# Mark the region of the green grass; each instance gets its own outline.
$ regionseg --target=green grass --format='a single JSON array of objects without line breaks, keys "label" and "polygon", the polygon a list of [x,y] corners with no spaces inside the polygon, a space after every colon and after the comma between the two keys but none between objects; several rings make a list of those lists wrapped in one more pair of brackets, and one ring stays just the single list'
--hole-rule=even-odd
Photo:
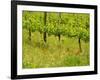
[{"label": "green grass", "polygon": [[52,35],[53,36],[48,36],[47,39],[47,43],[44,43],[43,38],[42,39],[43,35],[43,34],[38,33],[40,32],[33,32],[32,35],[31,40],[32,38],[31,42],[29,42],[28,37],[28,31],[24,29],[23,30],[23,42],[22,46],[23,52],[22,54],[23,58],[22,57],[23,68],[42,68],[53,67],[57,67],[74,66],[84,66],[89,65],[89,43],[90,42],[86,43],[81,40],[82,48],[82,52],[80,53],[77,52],[79,51],[78,44],[78,40],[75,38],[69,38],[62,36],[61,37],[61,41],[59,42],[58,38]]}]

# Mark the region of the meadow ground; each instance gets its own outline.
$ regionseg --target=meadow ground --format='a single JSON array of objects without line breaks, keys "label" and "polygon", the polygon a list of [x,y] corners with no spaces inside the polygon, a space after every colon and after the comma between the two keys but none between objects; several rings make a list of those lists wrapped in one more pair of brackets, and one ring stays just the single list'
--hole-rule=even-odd
[{"label": "meadow ground", "polygon": [[23,30],[23,39],[22,43],[23,41],[22,47],[23,51],[22,56],[23,57],[22,60],[23,68],[42,68],[53,67],[57,67],[74,66],[85,66],[89,65],[89,42],[85,43],[85,42],[81,40],[82,47],[82,51],[81,53],[77,52],[79,51],[78,43],[78,39],[74,38],[70,38],[62,36],[61,37],[61,41],[59,42],[58,38],[53,35],[52,36],[48,36],[47,39],[47,43],[44,43],[43,38],[42,39],[43,35],[43,34],[38,33],[40,32],[33,32],[31,38],[31,43],[28,39],[28,31],[24,29]]}]

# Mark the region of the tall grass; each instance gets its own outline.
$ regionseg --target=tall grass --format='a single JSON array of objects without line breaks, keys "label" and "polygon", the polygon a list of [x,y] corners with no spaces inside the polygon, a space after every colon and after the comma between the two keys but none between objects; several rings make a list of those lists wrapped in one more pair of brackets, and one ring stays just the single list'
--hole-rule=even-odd
[{"label": "tall grass", "polygon": [[23,52],[22,54],[23,58],[22,57],[23,68],[42,68],[53,67],[57,67],[74,66],[84,66],[89,65],[89,43],[90,42],[86,43],[81,40],[82,46],[83,51],[80,53],[78,53],[79,48],[78,45],[78,40],[75,38],[70,38],[62,36],[61,37],[61,41],[59,42],[58,38],[52,35],[53,36],[48,36],[47,39],[47,43],[44,43],[43,39],[43,35],[38,32],[33,32],[31,38],[32,38],[31,42],[29,42],[28,37],[28,31],[24,29],[23,30],[23,42],[22,46]]}]

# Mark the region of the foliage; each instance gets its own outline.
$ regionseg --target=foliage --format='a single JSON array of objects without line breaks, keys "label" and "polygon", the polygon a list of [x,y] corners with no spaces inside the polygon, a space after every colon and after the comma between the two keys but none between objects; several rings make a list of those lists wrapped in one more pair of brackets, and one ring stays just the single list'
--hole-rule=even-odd
[{"label": "foliage", "polygon": [[54,35],[57,36],[58,34],[68,37],[73,37],[80,38],[85,41],[89,41],[89,14],[81,13],[60,13],[61,15],[61,17],[59,17],[59,13],[49,12],[48,11],[46,20],[47,22],[45,26],[44,23],[44,12],[35,12],[27,11],[23,11],[23,27],[28,29],[30,27],[32,32],[39,31],[40,33],[47,32],[49,36],[50,35]]}]

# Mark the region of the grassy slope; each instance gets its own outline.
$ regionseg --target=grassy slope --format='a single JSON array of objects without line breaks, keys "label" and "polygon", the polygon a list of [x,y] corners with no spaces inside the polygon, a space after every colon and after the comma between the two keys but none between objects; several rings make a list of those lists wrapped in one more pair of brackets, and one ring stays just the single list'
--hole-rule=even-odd
[{"label": "grassy slope", "polygon": [[61,38],[61,42],[59,42],[57,37],[53,36],[49,36],[47,39],[47,43],[45,44],[42,39],[42,34],[41,34],[38,32],[36,32],[32,33],[32,40],[30,43],[28,40],[28,31],[24,30],[23,31],[23,61],[22,59],[23,63],[23,68],[38,68],[53,67],[57,67],[72,66],[82,66],[89,65],[89,43],[84,43],[82,40],[82,47],[83,51],[82,53],[78,53],[78,43],[77,39],[73,38],[66,38],[62,36]]}]

